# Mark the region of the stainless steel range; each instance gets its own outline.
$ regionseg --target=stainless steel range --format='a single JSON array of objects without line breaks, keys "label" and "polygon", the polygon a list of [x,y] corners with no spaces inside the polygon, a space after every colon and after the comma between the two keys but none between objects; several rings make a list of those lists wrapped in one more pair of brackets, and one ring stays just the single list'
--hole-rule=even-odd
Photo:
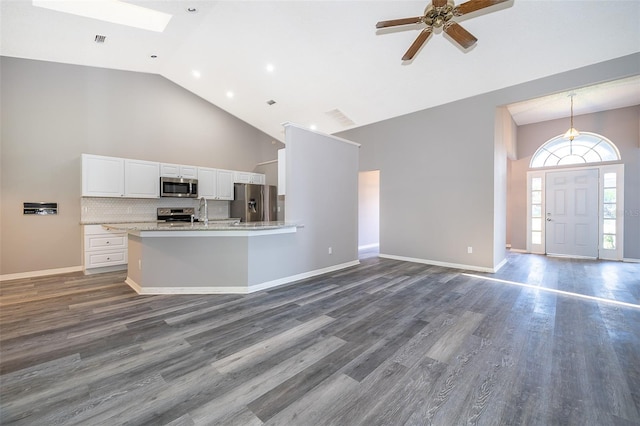
[{"label": "stainless steel range", "polygon": [[[196,210],[192,207],[187,207],[183,208],[157,208],[157,221],[178,222],[191,222]],[[193,221],[198,221],[194,218]]]}]

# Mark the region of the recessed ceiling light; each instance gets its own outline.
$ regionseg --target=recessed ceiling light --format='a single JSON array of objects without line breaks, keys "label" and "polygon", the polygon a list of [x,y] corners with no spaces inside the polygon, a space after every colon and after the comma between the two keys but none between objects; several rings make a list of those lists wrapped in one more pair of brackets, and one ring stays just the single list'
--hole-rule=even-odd
[{"label": "recessed ceiling light", "polygon": [[232,98],[234,97],[234,93],[231,91],[227,91],[226,95],[228,98]]},{"label": "recessed ceiling light", "polygon": [[150,56],[152,59],[156,59],[157,57],[157,55],[152,55]]},{"label": "recessed ceiling light", "polygon": [[192,73],[193,77],[198,78],[202,77],[201,76],[201,73],[197,70],[192,70]]},{"label": "recessed ceiling light", "polygon": [[272,104],[273,106],[276,102],[275,100],[271,99],[272,100],[268,100],[266,103],[271,106]]},{"label": "recessed ceiling light", "polygon": [[197,12],[197,9],[194,7],[190,7],[186,9],[187,11],[188,12],[193,13]]},{"label": "recessed ceiling light", "polygon": [[273,64],[267,64],[266,67],[267,72],[272,72],[276,69],[275,68]]},{"label": "recessed ceiling light", "polygon": [[39,0],[31,0],[34,6],[85,17],[157,32],[163,32],[173,15],[116,0],[86,1],[61,1]]}]

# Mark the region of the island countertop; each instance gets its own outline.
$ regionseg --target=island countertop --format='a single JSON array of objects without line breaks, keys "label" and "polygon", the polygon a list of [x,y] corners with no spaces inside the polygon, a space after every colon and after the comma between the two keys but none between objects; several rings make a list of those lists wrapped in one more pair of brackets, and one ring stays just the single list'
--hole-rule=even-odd
[{"label": "island countertop", "polygon": [[302,225],[285,222],[276,221],[264,222],[244,222],[222,223],[209,221],[208,225],[202,222],[141,222],[106,224],[101,225],[106,229],[117,231],[125,231],[132,235],[136,235],[142,237],[167,237],[190,236],[246,236],[296,232],[296,229]]}]

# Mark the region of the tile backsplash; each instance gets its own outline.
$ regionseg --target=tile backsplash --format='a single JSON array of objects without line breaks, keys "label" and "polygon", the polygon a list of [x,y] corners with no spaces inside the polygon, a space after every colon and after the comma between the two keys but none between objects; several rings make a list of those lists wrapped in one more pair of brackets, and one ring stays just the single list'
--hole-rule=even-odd
[{"label": "tile backsplash", "polygon": [[[83,197],[81,200],[81,223],[107,223],[138,222],[155,221],[157,217],[157,208],[162,207],[195,207],[197,216],[198,212],[199,200],[195,199],[166,198],[156,199],[105,198],[90,197]],[[209,219],[224,219],[229,218],[229,201],[222,201],[208,200],[208,211]]]}]

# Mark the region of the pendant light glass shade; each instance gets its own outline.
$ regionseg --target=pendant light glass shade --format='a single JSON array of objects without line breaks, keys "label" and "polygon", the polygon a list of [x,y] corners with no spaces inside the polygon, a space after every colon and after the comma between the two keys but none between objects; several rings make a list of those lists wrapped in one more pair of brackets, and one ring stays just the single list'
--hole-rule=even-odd
[{"label": "pendant light glass shade", "polygon": [[576,128],[572,127],[564,134],[564,138],[566,138],[570,140],[572,140],[576,137],[580,135],[580,134]]},{"label": "pendant light glass shade", "polygon": [[573,121],[573,98],[574,94],[570,94],[571,100],[571,108],[570,123],[570,127],[564,135],[564,137],[572,141],[578,136],[580,135],[579,131],[578,130],[574,128]]}]

